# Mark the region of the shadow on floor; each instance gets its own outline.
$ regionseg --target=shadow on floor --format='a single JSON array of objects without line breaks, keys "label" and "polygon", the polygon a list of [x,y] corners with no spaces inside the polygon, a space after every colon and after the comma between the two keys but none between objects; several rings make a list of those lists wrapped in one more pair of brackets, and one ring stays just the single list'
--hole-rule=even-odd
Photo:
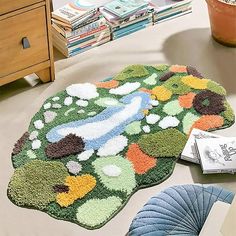
[{"label": "shadow on floor", "polygon": [[163,47],[163,51],[169,64],[176,64],[191,65],[197,67],[200,72],[208,78],[214,80],[224,86],[228,92],[228,94],[236,94],[236,49],[223,46],[213,40],[210,35],[210,29],[206,28],[201,28],[197,29],[194,29],[183,31],[173,35],[166,40]]},{"label": "shadow on floor", "polygon": [[204,174],[203,175],[202,170],[200,165],[191,163],[186,161],[181,160],[177,160],[179,164],[188,166],[190,169],[191,175],[194,183],[198,183],[205,184],[226,183],[224,184],[235,182],[235,176],[231,174]]},{"label": "shadow on floor", "polygon": [[33,84],[29,81],[27,81],[27,80],[23,78],[12,82],[11,83],[0,86],[0,101],[1,101],[16,95],[18,94],[26,91],[33,88],[35,86],[41,84],[41,83],[38,79],[37,83],[35,80]]},{"label": "shadow on floor", "polygon": [[203,174],[200,166],[192,165],[191,164],[190,169],[193,180],[195,183],[210,184],[219,183],[223,183],[228,184],[226,183],[231,183],[235,182],[235,176],[231,174]]}]

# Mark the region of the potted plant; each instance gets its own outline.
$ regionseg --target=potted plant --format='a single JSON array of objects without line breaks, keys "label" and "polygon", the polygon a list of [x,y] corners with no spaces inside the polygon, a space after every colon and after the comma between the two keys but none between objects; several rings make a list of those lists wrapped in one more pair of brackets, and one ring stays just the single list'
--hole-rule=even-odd
[{"label": "potted plant", "polygon": [[229,46],[236,47],[236,0],[206,0],[208,7],[209,16],[210,20],[212,35],[215,40],[220,43]]}]

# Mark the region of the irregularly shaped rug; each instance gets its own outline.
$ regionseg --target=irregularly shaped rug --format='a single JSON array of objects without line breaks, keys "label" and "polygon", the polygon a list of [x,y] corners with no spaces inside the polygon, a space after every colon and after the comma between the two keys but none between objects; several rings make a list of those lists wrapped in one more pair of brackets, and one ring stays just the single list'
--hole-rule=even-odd
[{"label": "irregularly shaped rug", "polygon": [[150,199],[138,213],[133,220],[129,230],[129,236],[142,236],[146,235],[151,236],[167,236],[172,235],[198,236],[204,224],[213,205],[216,201],[220,201],[231,204],[234,197],[234,193],[220,187],[215,186],[193,185],[181,185],[168,188]]},{"label": "irregularly shaped rug", "polygon": [[41,210],[56,218],[73,222],[89,229],[95,229],[101,227],[122,209],[133,193],[139,189],[158,184],[170,176],[177,160],[186,142],[189,133],[193,127],[205,130],[212,130],[229,127],[234,123],[234,114],[225,97],[225,89],[213,81],[206,79],[193,67],[176,65],[172,66],[163,65],[153,66],[132,65],[127,67],[120,73],[114,77],[94,85],[89,83],[71,85],[65,90],[46,100],[39,112],[33,117],[28,130],[17,142],[13,151],[12,160],[15,171],[10,181],[8,189],[8,196],[17,205]]}]

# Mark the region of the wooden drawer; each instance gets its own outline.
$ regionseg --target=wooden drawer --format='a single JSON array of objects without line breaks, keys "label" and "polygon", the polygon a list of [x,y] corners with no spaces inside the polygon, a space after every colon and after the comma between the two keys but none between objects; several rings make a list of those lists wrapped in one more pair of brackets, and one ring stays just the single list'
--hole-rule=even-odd
[{"label": "wooden drawer", "polygon": [[44,1],[42,0],[0,0],[0,15],[22,8],[33,4],[39,2]]},{"label": "wooden drawer", "polygon": [[[0,69],[0,78],[7,75],[29,67],[49,59],[48,45],[45,10],[45,6],[43,6],[32,10],[0,21]],[[30,48],[23,49],[22,40],[25,36],[28,39],[30,44]]]}]

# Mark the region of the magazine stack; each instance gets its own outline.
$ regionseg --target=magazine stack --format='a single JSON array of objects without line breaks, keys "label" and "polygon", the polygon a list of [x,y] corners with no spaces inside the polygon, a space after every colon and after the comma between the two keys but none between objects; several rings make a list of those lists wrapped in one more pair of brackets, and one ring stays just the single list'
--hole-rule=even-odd
[{"label": "magazine stack", "polygon": [[208,132],[197,129],[194,128],[192,131],[181,155],[181,159],[201,165],[202,170],[203,174],[220,173],[230,173],[232,174],[236,172],[236,137],[224,137]]},{"label": "magazine stack", "polygon": [[148,2],[144,0],[115,0],[106,4],[102,7],[100,9],[101,12],[106,19],[111,28],[113,40],[127,35],[147,27],[153,25],[152,18],[152,14],[153,10]]},{"label": "magazine stack", "polygon": [[53,43],[55,47],[67,57],[69,57],[77,54],[110,41],[111,37],[110,27],[107,25],[106,20],[95,5],[85,3],[84,1],[78,0],[67,4],[64,6],[52,12],[52,25]]},{"label": "magazine stack", "polygon": [[158,23],[178,17],[192,12],[192,9],[191,4],[192,0],[183,0],[179,1],[173,0],[150,0],[150,3],[151,5],[154,9],[153,20],[154,24]]},{"label": "magazine stack", "polygon": [[70,2],[62,7],[52,12],[52,25],[53,43],[55,47],[67,57],[70,57],[83,52],[112,40],[117,39],[158,23],[172,19],[178,16],[184,15],[191,12],[191,0],[110,0],[101,0],[99,5],[94,5],[94,0],[69,0]]}]

